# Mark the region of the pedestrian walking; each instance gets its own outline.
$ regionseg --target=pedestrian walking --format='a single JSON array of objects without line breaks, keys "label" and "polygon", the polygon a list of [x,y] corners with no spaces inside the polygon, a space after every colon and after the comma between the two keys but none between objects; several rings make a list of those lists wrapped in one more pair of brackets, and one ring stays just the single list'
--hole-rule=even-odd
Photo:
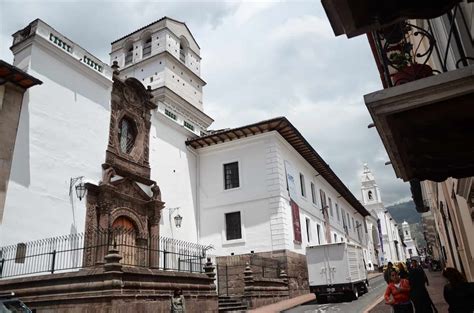
[{"label": "pedestrian walking", "polygon": [[409,281],[411,290],[410,291],[410,298],[414,305],[416,313],[429,313],[438,312],[432,301],[426,288],[429,283],[428,279],[423,269],[416,260],[412,260],[411,265],[411,269],[408,276]]},{"label": "pedestrian walking", "polygon": [[402,262],[400,262],[400,264],[399,262],[397,266],[398,268],[398,272],[401,279],[408,279],[408,272],[406,271],[404,266]]},{"label": "pedestrian walking", "polygon": [[393,266],[392,262],[388,262],[387,267],[384,273],[384,279],[388,285],[390,282],[390,275],[393,270]]},{"label": "pedestrian walking", "polygon": [[448,313],[470,313],[474,312],[474,283],[468,283],[465,277],[459,271],[454,268],[445,268],[442,274],[448,281],[448,284],[445,285],[443,294],[445,299],[449,306]]},{"label": "pedestrian walking", "polygon": [[390,272],[390,282],[388,286],[384,295],[385,303],[392,306],[394,313],[413,313],[413,307],[409,297],[410,287],[408,279],[401,279],[399,275],[395,269]]},{"label": "pedestrian walking", "polygon": [[186,311],[185,304],[185,300],[181,289],[176,289],[172,298],[171,299],[171,312],[174,313],[185,313]]}]

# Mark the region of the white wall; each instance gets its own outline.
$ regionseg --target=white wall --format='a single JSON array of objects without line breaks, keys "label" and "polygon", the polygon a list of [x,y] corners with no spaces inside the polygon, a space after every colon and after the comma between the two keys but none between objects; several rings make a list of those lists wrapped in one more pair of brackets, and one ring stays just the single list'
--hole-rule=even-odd
[{"label": "white wall", "polygon": [[[31,57],[27,71],[31,75],[41,80],[43,84],[27,91],[24,98],[13,157],[12,167],[6,199],[4,220],[0,228],[0,245],[4,245],[84,231],[85,210],[84,201],[79,202],[73,189],[73,198],[69,197],[70,177],[84,176],[96,184],[101,176],[101,165],[104,161],[109,132],[111,81],[103,83],[104,79],[98,80],[95,71],[61,51],[57,54],[47,46],[35,44],[25,49],[30,49]],[[19,53],[15,59],[15,63],[24,64],[22,57],[30,53]]]},{"label": "white wall", "polygon": [[[212,243],[216,249],[213,253],[220,255],[247,253],[252,250],[256,252],[287,249],[304,254],[306,246],[318,244],[317,225],[320,224],[320,244],[326,243],[324,225],[320,205],[319,189],[322,188],[333,201],[333,214],[330,218],[331,225],[331,239],[336,234],[338,242],[345,237],[342,227],[342,217],[337,221],[335,203],[345,208],[345,212],[349,212],[351,219],[363,222],[362,217],[353,215],[353,210],[346,201],[337,197],[337,192],[319,176],[315,178],[316,172],[277,132],[272,132],[198,149],[200,169],[200,186],[199,199],[201,216],[200,239],[201,243]],[[294,199],[300,207],[300,219],[302,239],[302,244],[294,243],[294,237],[291,212],[286,182],[284,160],[291,163],[297,177],[297,189],[300,193],[299,176],[300,171],[305,177],[307,196]],[[243,225],[243,239],[230,242],[225,241],[225,213],[240,211]],[[239,161],[240,188],[224,190],[223,164]],[[349,232],[351,242],[359,242],[356,232],[352,226]],[[316,205],[312,202],[310,181],[315,183]],[[309,219],[309,242],[307,234],[306,219]],[[362,225],[361,234],[365,232]]]},{"label": "white wall", "polygon": [[[192,136],[191,132],[176,123],[161,113],[155,111],[152,116],[152,124],[150,132],[150,155],[151,179],[155,180],[160,187],[162,195],[162,199],[165,203],[166,208],[162,211],[162,215],[160,227],[160,235],[195,242],[197,242],[197,216],[195,210],[197,208],[196,199],[196,161],[196,157],[193,152],[188,149],[185,144],[186,139]],[[181,228],[176,228],[174,224],[174,218],[178,213],[183,217]],[[169,208],[175,208],[180,207],[179,211],[174,211],[171,217],[171,228],[170,225],[170,212]]]}]

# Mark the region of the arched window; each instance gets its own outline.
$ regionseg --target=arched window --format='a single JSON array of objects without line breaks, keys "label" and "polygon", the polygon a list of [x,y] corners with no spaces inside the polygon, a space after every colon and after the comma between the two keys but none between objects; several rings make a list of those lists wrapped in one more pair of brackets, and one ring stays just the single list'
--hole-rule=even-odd
[{"label": "arched window", "polygon": [[184,64],[186,60],[186,51],[189,45],[186,39],[187,38],[181,37],[180,40],[180,62],[181,60]]},{"label": "arched window", "polygon": [[152,44],[151,40],[152,42],[151,36],[147,36],[144,42],[143,49],[142,57],[144,58],[150,55],[151,55],[151,50]]},{"label": "arched window", "polygon": [[125,117],[120,121],[119,126],[118,133],[119,145],[121,152],[126,153],[130,153],[133,147],[135,140],[137,132],[136,129],[134,122],[130,119],[126,117]]},{"label": "arched window", "polygon": [[373,200],[373,196],[372,191],[368,191],[368,198],[369,200]]},{"label": "arched window", "polygon": [[125,58],[125,66],[131,64],[133,60],[133,44],[132,44],[126,49]]}]

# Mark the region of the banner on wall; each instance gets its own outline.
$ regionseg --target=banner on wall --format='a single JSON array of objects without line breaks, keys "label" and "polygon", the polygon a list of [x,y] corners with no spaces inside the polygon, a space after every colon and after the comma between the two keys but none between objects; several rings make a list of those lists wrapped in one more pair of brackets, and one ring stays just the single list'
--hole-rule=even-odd
[{"label": "banner on wall", "polygon": [[294,236],[294,240],[297,244],[302,242],[301,229],[300,219],[299,212],[299,208],[297,204],[292,200],[290,198],[290,203],[292,215],[293,226]]},{"label": "banner on wall", "polygon": [[286,178],[287,182],[287,186],[290,198],[290,204],[292,216],[293,229],[294,235],[294,240],[297,244],[302,242],[301,229],[300,219],[299,208],[295,200],[297,196],[296,182],[294,172],[292,167],[290,163],[285,160],[284,162],[285,166]]}]

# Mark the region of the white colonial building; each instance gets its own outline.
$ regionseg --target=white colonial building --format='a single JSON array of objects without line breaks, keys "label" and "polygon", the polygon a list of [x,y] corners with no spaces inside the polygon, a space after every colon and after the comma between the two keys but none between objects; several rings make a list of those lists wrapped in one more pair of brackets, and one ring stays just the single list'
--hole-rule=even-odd
[{"label": "white colonial building", "polygon": [[405,246],[405,254],[407,258],[412,258],[410,257],[418,256],[418,252],[417,250],[416,243],[411,236],[411,234],[410,225],[405,221],[404,221],[401,228],[402,232],[403,239]]},{"label": "white colonial building", "polygon": [[[166,204],[161,214],[160,234],[172,238],[214,245],[216,255],[242,254],[284,250],[304,254],[306,246],[334,242],[349,241],[363,245],[367,260],[374,252],[367,252],[367,229],[365,218],[369,213],[292,124],[284,116],[237,128],[218,131],[208,131],[213,119],[203,112],[202,89],[206,82],[200,77],[200,47],[185,24],[165,17],[112,43],[111,59],[112,67],[104,63],[39,19],[13,35],[14,65],[41,80],[43,84],[26,92],[23,101],[9,174],[0,177],[7,185],[0,223],[0,247],[55,236],[84,232],[86,220],[86,202],[76,197],[75,187],[86,182],[97,184],[103,179],[101,166],[104,162],[109,135],[113,70],[124,80],[133,77],[149,88],[156,109],[152,111],[149,143],[145,150],[149,155],[150,178],[160,186],[162,199]],[[396,245],[385,254],[387,259],[395,260]],[[151,196],[151,186],[140,184],[142,191]],[[182,217],[181,228],[175,227],[174,218],[178,215]],[[377,188],[371,196],[381,199]]]},{"label": "white colonial building", "polygon": [[[369,258],[374,265],[377,264],[380,266],[392,262],[405,261],[406,259],[404,246],[399,234],[396,222],[385,208],[381,197],[380,190],[375,180],[374,176],[365,163],[361,181],[362,203],[370,213],[371,217],[366,219],[371,237],[372,245],[369,245],[369,253],[378,254],[378,261],[376,264],[373,256]],[[377,251],[370,252],[373,246]],[[377,234],[374,232],[377,228]]]}]

